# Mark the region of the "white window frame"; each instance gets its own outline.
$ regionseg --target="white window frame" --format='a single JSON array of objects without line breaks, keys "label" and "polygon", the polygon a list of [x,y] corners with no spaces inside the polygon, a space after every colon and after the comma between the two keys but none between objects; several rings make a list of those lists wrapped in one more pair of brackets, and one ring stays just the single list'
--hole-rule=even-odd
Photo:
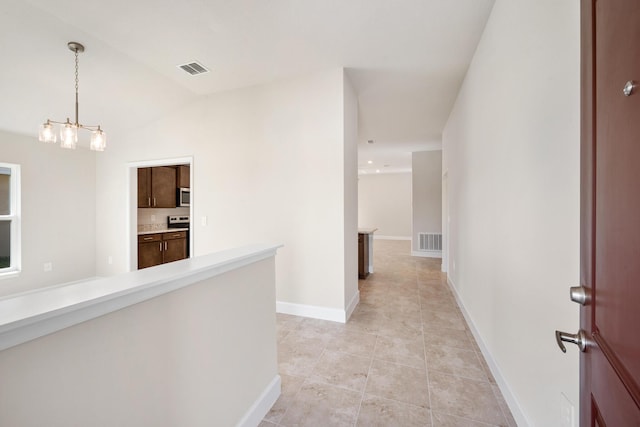
[{"label": "white window frame", "polygon": [[0,162],[0,168],[5,168],[10,170],[10,186],[9,215],[4,215],[0,214],[0,221],[8,221],[11,223],[10,230],[10,263],[9,267],[0,269],[0,279],[18,276],[21,270],[21,227],[20,223],[21,217],[20,211],[21,205],[20,165]]}]

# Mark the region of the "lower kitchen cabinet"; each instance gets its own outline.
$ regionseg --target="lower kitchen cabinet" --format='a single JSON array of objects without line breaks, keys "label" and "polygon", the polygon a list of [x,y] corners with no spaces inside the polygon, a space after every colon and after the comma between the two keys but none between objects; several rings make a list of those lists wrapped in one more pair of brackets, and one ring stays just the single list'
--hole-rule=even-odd
[{"label": "lower kitchen cabinet", "polygon": [[170,232],[142,235],[138,236],[138,269],[150,267],[187,258],[187,231],[179,231],[177,232]]},{"label": "lower kitchen cabinet", "polygon": [[358,275],[359,279],[366,279],[369,274],[369,235],[360,233],[358,235]]},{"label": "lower kitchen cabinet", "polygon": [[186,240],[186,234],[185,230],[180,232],[175,232],[163,233],[163,241],[164,245],[163,258],[163,263],[166,263],[184,259],[186,258],[187,249]]}]

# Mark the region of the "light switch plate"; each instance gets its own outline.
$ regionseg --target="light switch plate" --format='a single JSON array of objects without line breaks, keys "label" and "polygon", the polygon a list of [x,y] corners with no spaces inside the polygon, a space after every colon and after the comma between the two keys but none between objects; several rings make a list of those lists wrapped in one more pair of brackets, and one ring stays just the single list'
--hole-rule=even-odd
[{"label": "light switch plate", "polygon": [[203,226],[207,226],[207,216],[202,216],[201,221],[201,225]]},{"label": "light switch plate", "polygon": [[48,272],[52,271],[52,264],[51,262],[47,262],[45,263],[44,264],[44,272]]}]

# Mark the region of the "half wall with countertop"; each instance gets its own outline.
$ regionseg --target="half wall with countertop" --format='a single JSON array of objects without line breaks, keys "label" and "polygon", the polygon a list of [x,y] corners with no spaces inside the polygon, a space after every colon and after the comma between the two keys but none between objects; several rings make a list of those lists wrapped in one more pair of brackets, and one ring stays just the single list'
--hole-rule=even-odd
[{"label": "half wall with countertop", "polygon": [[0,425],[5,426],[166,426],[257,425],[280,394],[280,380],[277,371],[275,316],[275,245],[254,245],[220,252],[106,278],[49,288],[0,300]]}]

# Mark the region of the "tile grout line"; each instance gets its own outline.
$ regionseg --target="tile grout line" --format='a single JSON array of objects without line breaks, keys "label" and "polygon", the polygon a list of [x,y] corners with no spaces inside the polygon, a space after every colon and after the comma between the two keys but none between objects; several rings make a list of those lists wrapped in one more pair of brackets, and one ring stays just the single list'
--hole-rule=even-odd
[{"label": "tile grout line", "polygon": [[365,394],[369,378],[370,378],[372,366],[374,361],[375,348],[376,348],[378,341],[378,336],[376,333],[376,338],[372,352],[371,357],[370,364],[367,372],[367,376],[364,384],[360,401],[354,422],[353,426],[355,427],[357,424]]},{"label": "tile grout line", "polygon": [[[295,400],[295,398],[300,392],[309,379],[311,375],[307,375],[305,376],[298,376],[299,378],[303,378],[303,379],[302,383],[294,395],[292,400]],[[318,358],[314,363],[313,367],[311,370],[311,374],[312,374],[318,362],[324,353],[326,349],[326,344],[325,344],[322,349]],[[291,403],[285,410],[282,416],[276,425],[278,426],[282,426],[281,421],[285,419],[285,417],[291,406]]]},{"label": "tile grout line", "polygon": [[[427,386],[429,405],[429,411],[430,425],[433,427],[434,425],[433,414],[433,410],[431,396],[431,391],[430,376],[429,372],[427,356],[426,351],[426,341],[424,331],[424,318],[423,314],[421,297],[419,295],[418,299],[420,308],[420,314],[422,330],[423,342],[423,348]],[[418,285],[418,280],[417,265],[415,272],[416,276],[416,285]]]}]

